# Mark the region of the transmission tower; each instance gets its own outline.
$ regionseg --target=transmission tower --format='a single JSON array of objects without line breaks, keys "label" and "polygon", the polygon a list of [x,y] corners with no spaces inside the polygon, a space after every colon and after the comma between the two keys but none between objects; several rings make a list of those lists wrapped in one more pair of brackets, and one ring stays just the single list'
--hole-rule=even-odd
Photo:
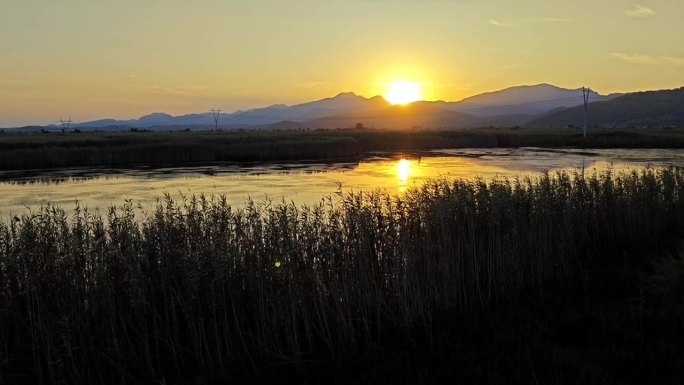
[{"label": "transmission tower", "polygon": [[72,123],[70,116],[66,121],[61,118],[59,120],[61,124],[62,132],[68,131],[70,127],[70,123]]},{"label": "transmission tower", "polygon": [[221,109],[213,109],[209,111],[212,113],[215,123],[215,128],[217,132],[218,130],[218,123],[221,111]]},{"label": "transmission tower", "polygon": [[593,91],[589,88],[585,87],[582,88],[583,97],[584,109],[583,130],[583,136],[585,139],[587,135],[588,121],[588,106],[590,93]]}]

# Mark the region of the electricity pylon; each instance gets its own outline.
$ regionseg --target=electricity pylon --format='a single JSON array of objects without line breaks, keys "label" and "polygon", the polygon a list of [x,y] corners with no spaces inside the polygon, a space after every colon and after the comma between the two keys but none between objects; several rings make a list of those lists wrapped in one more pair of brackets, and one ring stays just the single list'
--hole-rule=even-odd
[{"label": "electricity pylon", "polygon": [[209,111],[212,113],[212,114],[215,121],[215,128],[217,132],[218,130],[218,121],[220,116],[221,110],[222,109],[213,109]]},{"label": "electricity pylon", "polygon": [[585,139],[587,135],[588,121],[588,110],[589,96],[592,91],[590,88],[584,87],[582,89],[583,97],[584,109],[583,130],[583,136]]},{"label": "electricity pylon", "polygon": [[60,117],[59,121],[60,121],[62,129],[62,132],[68,131],[70,127],[70,124],[72,121],[70,117],[65,121]]}]

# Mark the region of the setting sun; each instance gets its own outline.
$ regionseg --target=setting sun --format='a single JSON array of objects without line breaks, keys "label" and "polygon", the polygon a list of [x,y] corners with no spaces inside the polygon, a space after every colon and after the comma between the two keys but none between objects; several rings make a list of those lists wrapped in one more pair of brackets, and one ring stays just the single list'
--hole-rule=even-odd
[{"label": "setting sun", "polygon": [[401,82],[393,82],[388,84],[384,96],[387,101],[393,104],[406,104],[417,101],[422,100],[421,84],[417,82],[412,82],[405,81]]}]

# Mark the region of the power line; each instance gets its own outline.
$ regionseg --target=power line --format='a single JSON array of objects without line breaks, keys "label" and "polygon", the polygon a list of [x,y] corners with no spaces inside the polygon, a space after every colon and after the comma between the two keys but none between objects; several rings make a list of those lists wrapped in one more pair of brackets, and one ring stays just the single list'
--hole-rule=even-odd
[{"label": "power line", "polygon": [[503,105],[490,106],[467,109],[468,110],[475,110],[494,109],[511,107],[532,105],[545,104],[553,102],[564,101],[575,100],[579,98],[579,96],[570,97],[557,99],[544,100],[540,101],[522,103]]}]

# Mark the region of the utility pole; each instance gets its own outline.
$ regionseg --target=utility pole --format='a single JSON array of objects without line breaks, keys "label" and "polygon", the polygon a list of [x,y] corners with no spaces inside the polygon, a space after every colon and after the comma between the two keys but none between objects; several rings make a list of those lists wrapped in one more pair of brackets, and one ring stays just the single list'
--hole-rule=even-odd
[{"label": "utility pole", "polygon": [[212,113],[212,114],[215,121],[215,128],[217,132],[218,130],[218,121],[220,116],[221,110],[222,109],[213,109],[209,111]]},{"label": "utility pole", "polygon": [[585,139],[587,135],[588,121],[588,105],[590,92],[592,92],[592,90],[586,87],[583,87],[582,90],[583,96],[584,110],[583,131],[583,136]]},{"label": "utility pole", "polygon": [[64,120],[60,117],[59,121],[60,121],[63,133],[68,131],[70,127],[70,123],[72,123],[72,121],[70,117],[66,121]]}]

